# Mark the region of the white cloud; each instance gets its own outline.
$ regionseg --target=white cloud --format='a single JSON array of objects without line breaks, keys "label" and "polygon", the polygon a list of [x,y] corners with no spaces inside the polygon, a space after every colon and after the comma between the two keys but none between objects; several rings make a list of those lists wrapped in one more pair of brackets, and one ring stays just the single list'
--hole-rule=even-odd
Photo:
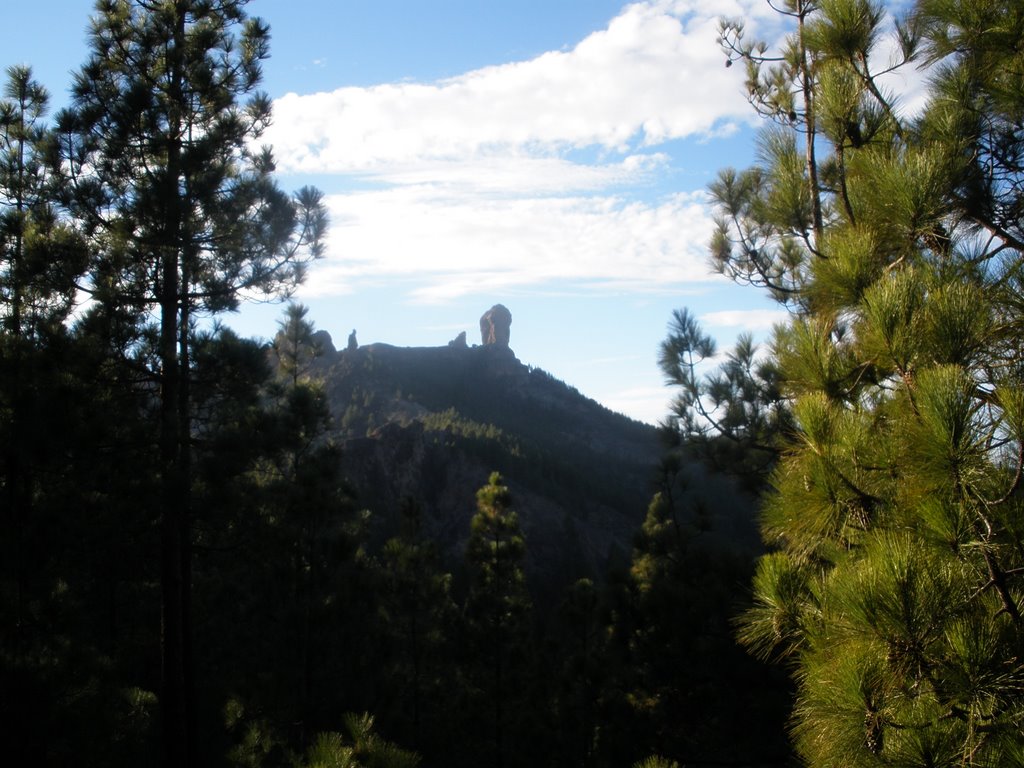
[{"label": "white cloud", "polygon": [[373,174],[374,181],[395,185],[412,186],[430,184],[440,187],[457,189],[466,194],[506,195],[524,191],[536,195],[562,194],[580,191],[595,191],[620,185],[634,185],[653,179],[657,173],[669,164],[670,159],[665,153],[630,154],[618,162],[595,164],[573,162],[563,157],[549,156],[535,157],[520,152],[501,155],[478,157],[471,160],[440,160],[428,159],[418,162],[396,165]]},{"label": "white cloud", "polygon": [[272,145],[281,171],[356,180],[371,189],[356,191],[327,190],[332,223],[326,259],[315,266],[300,293],[309,297],[345,293],[375,281],[403,282],[410,300],[435,303],[478,292],[620,290],[681,293],[693,284],[719,280],[705,266],[711,226],[703,193],[669,194],[657,191],[657,185],[681,166],[665,142],[689,137],[702,142],[729,135],[754,116],[744,98],[736,69],[727,69],[717,42],[717,18],[723,14],[778,19],[758,0],[653,0],[628,5],[603,30],[595,31],[571,49],[547,52],[530,60],[499,64],[434,83],[398,82],[305,95],[289,94],[275,102],[275,122],[261,140]]},{"label": "white cloud", "polygon": [[518,197],[484,197],[427,184],[328,196],[327,200],[333,223],[325,260],[314,266],[301,294],[309,297],[349,291],[355,282],[382,279],[397,281],[415,279],[408,289],[410,297],[423,302],[436,302],[463,295],[498,289],[539,287],[544,284],[572,283],[582,290],[616,287],[653,292],[678,291],[684,284],[719,279],[708,273],[705,248],[711,229],[702,194],[679,194],[655,204],[608,196]]},{"label": "white cloud", "polygon": [[[614,19],[570,49],[548,52],[529,60],[498,64],[433,83],[398,82],[305,95],[289,94],[275,103],[275,122],[262,139],[274,146],[280,170],[356,180],[372,189],[329,195],[332,224],[327,259],[314,267],[303,293],[309,296],[345,293],[374,280],[405,281],[408,298],[435,303],[477,292],[605,289],[681,293],[689,285],[719,279],[708,273],[706,247],[712,228],[702,194],[658,195],[657,186],[683,165],[669,141],[690,138],[690,153],[755,119],[742,91],[740,67],[726,68],[717,40],[719,16],[742,17],[751,35],[777,38],[785,19],[760,0],[650,0],[627,5]],[[764,330],[781,318],[775,311],[709,313],[703,320],[712,325]],[[919,85],[918,74],[909,70],[888,77],[888,85],[907,94],[904,104],[912,110]],[[894,51],[880,47],[875,58],[883,67]]]},{"label": "white cloud", "polygon": [[624,364],[645,363],[649,362],[645,355],[632,354],[628,355],[619,355],[580,360],[574,364],[578,367],[592,367],[615,366],[620,366]]},{"label": "white cloud", "polygon": [[724,12],[743,10],[737,3],[686,2],[642,2],[627,6],[605,29],[592,33],[571,50],[549,52],[530,60],[487,67],[436,83],[388,83],[365,88],[350,87],[308,95],[288,94],[275,102],[275,122],[262,139],[273,145],[282,171],[367,173],[426,160],[452,160],[523,150],[536,156],[582,147],[600,147],[613,152],[627,152],[630,147],[658,145],[666,140],[711,133],[721,128],[720,123],[753,118],[734,74],[727,70],[716,41],[717,17]]},{"label": "white cloud", "polygon": [[657,425],[666,418],[670,410],[670,404],[674,393],[668,388],[663,386],[659,387],[636,387],[614,392],[601,393],[596,397],[609,408],[620,413],[628,414],[633,418],[653,425]]},{"label": "white cloud", "polygon": [[789,317],[789,313],[781,309],[758,309],[754,310],[729,310],[712,312],[701,315],[699,319],[701,324],[715,327],[738,328],[748,331],[766,331],[771,329],[775,324],[783,322]]}]

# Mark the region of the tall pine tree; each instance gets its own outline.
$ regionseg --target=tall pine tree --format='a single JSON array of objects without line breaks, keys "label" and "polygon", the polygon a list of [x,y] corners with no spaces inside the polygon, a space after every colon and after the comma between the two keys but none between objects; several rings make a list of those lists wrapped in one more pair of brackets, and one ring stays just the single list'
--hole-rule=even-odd
[{"label": "tall pine tree", "polygon": [[471,686],[471,706],[478,711],[467,722],[479,721],[485,732],[474,736],[483,740],[483,754],[477,758],[500,768],[526,752],[512,747],[518,744],[519,730],[516,726],[525,714],[517,706],[525,700],[526,665],[529,655],[531,604],[526,588],[522,564],[525,552],[525,544],[516,513],[512,507],[512,497],[500,474],[495,472],[477,494],[477,512],[471,520],[471,531],[466,551],[466,564],[469,571],[470,582],[465,611],[469,657],[468,673]]},{"label": "tall pine tree", "polygon": [[98,256],[92,266],[89,288],[95,301],[133,317],[148,329],[151,316],[153,347],[148,359],[157,402],[155,431],[162,487],[158,501],[162,548],[162,682],[160,694],[165,765],[195,763],[192,649],[190,639],[191,331],[198,317],[232,308],[248,293],[285,291],[302,277],[302,264],[318,253],[326,219],[316,191],[306,189],[293,199],[279,190],[272,178],[273,162],[269,152],[251,149],[270,118],[270,100],[257,90],[270,36],[263,21],[245,17],[245,0],[99,0],[90,30],[90,57],[75,78],[72,107],[58,116],[59,157],[65,204],[95,245]]},{"label": "tall pine tree", "polygon": [[[1021,346],[1022,194],[1024,190],[1024,61],[1020,49],[1024,8],[1006,0],[920,0],[907,18],[888,27],[882,7],[868,0],[790,1],[782,5],[794,28],[774,61],[766,45],[745,40],[742,22],[725,22],[722,39],[730,59],[747,64],[747,90],[758,112],[774,123],[761,135],[758,165],[743,172],[723,171],[711,190],[720,214],[712,248],[716,266],[735,279],[762,286],[795,313],[775,334],[771,353],[795,423],[764,500],[764,534],[776,551],[762,558],[754,581],[755,605],[746,614],[741,638],[756,652],[789,659],[798,687],[794,732],[797,747],[809,766],[1001,766],[1024,765],[1024,625],[1021,602],[1024,592],[1024,499],[1019,492],[1024,454],[1024,384]],[[931,67],[927,105],[918,116],[907,115],[882,85],[882,69],[912,61]],[[889,30],[896,55],[887,63],[877,54]]]}]

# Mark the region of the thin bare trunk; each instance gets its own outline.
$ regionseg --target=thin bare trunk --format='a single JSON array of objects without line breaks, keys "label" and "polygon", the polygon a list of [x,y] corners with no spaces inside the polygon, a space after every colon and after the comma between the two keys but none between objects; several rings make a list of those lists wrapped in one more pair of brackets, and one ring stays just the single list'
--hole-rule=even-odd
[{"label": "thin bare trunk", "polygon": [[163,238],[160,253],[160,289],[158,294],[161,318],[159,344],[160,370],[160,432],[159,443],[162,480],[161,521],[162,666],[161,709],[163,746],[162,757],[164,768],[183,768],[192,764],[194,756],[191,704],[191,650],[188,638],[190,628],[188,619],[190,578],[189,525],[188,512],[189,494],[188,435],[182,433],[182,412],[188,409],[187,388],[183,387],[183,362],[178,353],[181,334],[187,333],[180,320],[183,289],[180,279],[181,259],[182,211],[179,182],[181,175],[181,105],[183,101],[183,51],[185,35],[185,14],[179,7],[173,41],[168,51],[170,78],[168,126],[168,148],[164,200]]},{"label": "thin bare trunk", "polygon": [[805,112],[805,142],[806,165],[812,213],[813,228],[815,237],[815,248],[819,245],[823,230],[823,220],[820,196],[815,146],[816,134],[816,120],[813,88],[814,84],[804,40],[805,19],[808,12],[806,3],[800,2],[798,6],[798,31],[800,51],[800,76]]}]

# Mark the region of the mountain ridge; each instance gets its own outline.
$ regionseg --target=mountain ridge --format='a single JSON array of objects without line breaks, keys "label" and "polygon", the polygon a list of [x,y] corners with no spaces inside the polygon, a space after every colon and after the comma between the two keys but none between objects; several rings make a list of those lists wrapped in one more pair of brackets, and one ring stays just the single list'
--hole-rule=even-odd
[{"label": "mountain ridge", "polygon": [[337,351],[326,332],[317,333],[321,348],[312,373],[321,380],[335,419],[334,440],[340,445],[344,472],[360,493],[358,502],[372,509],[383,532],[397,527],[402,508],[417,504],[424,534],[435,541],[447,560],[459,559],[475,508],[475,493],[493,471],[500,472],[511,489],[527,542],[527,570],[535,582],[563,582],[582,577],[602,578],[610,562],[625,561],[654,487],[661,448],[657,429],[610,410],[540,369],[524,365],[506,344],[465,345],[464,337],[437,347],[403,347],[380,343],[357,346],[352,335],[348,347]]}]

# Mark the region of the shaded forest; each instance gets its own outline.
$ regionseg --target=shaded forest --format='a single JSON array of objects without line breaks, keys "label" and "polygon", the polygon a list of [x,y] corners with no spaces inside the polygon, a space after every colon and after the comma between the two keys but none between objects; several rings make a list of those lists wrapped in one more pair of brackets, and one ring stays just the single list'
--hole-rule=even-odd
[{"label": "shaded forest", "polygon": [[[437,351],[355,348],[331,357],[302,305],[287,304],[272,342],[241,338],[218,321],[248,297],[287,298],[322,251],[328,221],[318,190],[281,191],[270,151],[253,149],[270,118],[270,100],[258,90],[270,29],[238,0],[97,0],[87,60],[73,77],[70,107],[54,114],[27,66],[7,70],[0,112],[0,728],[8,765],[315,766],[940,766],[1024,766],[1024,367],[1020,346],[1024,268],[1024,8],[1007,0],[918,0],[896,21],[870,0],[786,0],[776,9],[789,32],[778,49],[751,37],[742,20],[721,20],[723,61],[742,66],[750,105],[765,122],[753,167],[723,170],[708,189],[715,215],[711,266],[789,310],[761,350],[745,335],[723,358],[687,309],[673,314],[659,363],[678,395],[644,479],[644,428],[623,422],[505,351],[465,349],[436,366]],[[913,65],[929,69],[922,107],[908,112],[885,86],[885,73]],[[480,398],[471,376],[513,383],[501,398]],[[737,533],[756,506],[764,545]],[[558,537],[542,528],[548,509],[559,509]],[[737,478],[720,487],[702,466]]]},{"label": "shaded forest", "polygon": [[[276,185],[270,151],[252,149],[270,117],[270,101],[257,90],[269,27],[245,14],[245,2],[186,0],[156,4],[101,0],[92,21],[89,58],[73,78],[71,106],[55,114],[27,66],[8,69],[0,109],[0,165],[2,328],[0,339],[0,488],[3,494],[0,584],[0,729],[8,765],[430,766],[631,765],[656,753],[691,764],[777,764],[785,755],[786,682],[737,648],[730,621],[752,573],[754,550],[721,537],[681,487],[686,469],[659,467],[653,430],[616,416],[510,355],[463,358],[484,376],[504,370],[519,387],[516,401],[464,392],[468,371],[415,361],[416,352],[358,349],[328,366],[318,333],[300,305],[288,305],[272,342],[241,338],[217,320],[249,296],[286,297],[320,254],[327,221],[318,190],[287,194]],[[360,465],[360,452],[405,431],[430,440],[432,461],[405,486],[392,485],[408,462]],[[472,466],[453,493],[462,506],[448,517],[449,539],[436,536],[436,466]],[[543,542],[544,509],[559,509],[559,541],[570,547],[584,527],[603,544],[576,560]]]}]

